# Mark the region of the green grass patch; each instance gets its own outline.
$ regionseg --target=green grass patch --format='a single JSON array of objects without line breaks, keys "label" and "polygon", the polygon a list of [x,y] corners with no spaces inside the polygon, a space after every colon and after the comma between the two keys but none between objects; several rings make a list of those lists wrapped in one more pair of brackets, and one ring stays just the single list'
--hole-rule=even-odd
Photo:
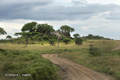
[{"label": "green grass patch", "polygon": [[57,79],[56,75],[57,77],[57,72],[59,69],[52,63],[48,60],[42,57],[41,56],[39,53],[35,53],[34,51],[34,53],[29,51],[24,51],[12,50],[0,49],[0,79],[3,80],[55,80]]}]

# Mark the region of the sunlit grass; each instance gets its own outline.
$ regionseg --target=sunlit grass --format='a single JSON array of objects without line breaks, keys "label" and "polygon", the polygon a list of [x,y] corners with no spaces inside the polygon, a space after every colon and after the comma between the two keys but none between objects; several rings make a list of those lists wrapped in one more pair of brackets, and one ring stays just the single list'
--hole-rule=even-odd
[{"label": "sunlit grass", "polygon": [[28,44],[27,48],[26,46],[25,48],[25,44],[18,44],[4,43],[0,43],[0,48],[4,49],[8,49],[21,50],[37,50],[42,51],[49,50],[64,49],[76,49],[85,48],[89,48],[89,45],[93,45],[97,47],[101,47],[106,48],[104,47],[109,48],[107,47],[112,48],[113,48],[118,45],[120,44],[120,41],[108,40],[91,40],[87,41],[84,41],[82,46],[78,46],[73,43],[69,43],[68,45],[63,44],[65,43],[60,43],[59,48],[57,48],[57,44],[54,46],[49,45],[51,44],[45,43],[44,45],[38,44]]}]

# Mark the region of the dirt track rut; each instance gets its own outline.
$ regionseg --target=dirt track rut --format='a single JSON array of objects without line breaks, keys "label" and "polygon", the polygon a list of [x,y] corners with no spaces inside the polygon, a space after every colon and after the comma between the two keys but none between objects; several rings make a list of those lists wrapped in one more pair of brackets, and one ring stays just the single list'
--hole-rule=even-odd
[{"label": "dirt track rut", "polygon": [[45,55],[41,55],[46,58],[47,58],[55,64],[57,65],[62,69],[64,77],[64,80],[113,80],[113,79],[109,77],[97,72],[90,69],[81,65],[75,63],[69,60],[62,58],[57,57],[57,54],[43,54]]}]

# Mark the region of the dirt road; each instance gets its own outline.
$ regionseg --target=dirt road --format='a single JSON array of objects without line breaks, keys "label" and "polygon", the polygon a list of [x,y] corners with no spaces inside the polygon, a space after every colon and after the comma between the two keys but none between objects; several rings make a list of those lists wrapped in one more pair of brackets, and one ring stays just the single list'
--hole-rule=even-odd
[{"label": "dirt road", "polygon": [[57,54],[43,54],[45,55],[41,55],[46,58],[47,58],[53,62],[53,63],[57,65],[62,69],[63,73],[62,73],[64,76],[64,80],[114,80],[112,79],[111,78],[100,73],[94,71],[88,68],[81,65],[75,63],[69,60],[62,58],[57,57]]},{"label": "dirt road", "polygon": [[120,45],[116,47],[111,50],[120,50]]}]

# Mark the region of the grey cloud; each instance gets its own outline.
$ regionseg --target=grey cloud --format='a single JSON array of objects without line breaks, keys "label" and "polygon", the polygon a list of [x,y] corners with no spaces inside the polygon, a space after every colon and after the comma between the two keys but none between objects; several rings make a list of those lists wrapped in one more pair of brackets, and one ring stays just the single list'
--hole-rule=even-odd
[{"label": "grey cloud", "polygon": [[29,3],[27,4],[31,3],[34,4],[35,3],[48,4],[53,2],[55,0],[16,0],[18,1],[14,0],[1,0],[0,3],[1,5],[5,5],[18,4],[26,4]]},{"label": "grey cloud", "polygon": [[[0,6],[0,19],[26,19],[43,20],[71,20],[84,19],[88,19],[92,17],[93,16],[97,15],[102,12],[108,11],[112,11],[117,7],[119,6],[117,5],[108,4],[110,5],[93,4],[88,4],[85,6],[72,6],[64,7],[66,6],[55,5],[54,1],[53,0],[49,1],[51,0],[34,0],[36,1],[31,0],[30,3],[28,0],[26,1],[21,2],[18,0],[18,2],[14,0],[12,0],[11,4],[6,5],[8,4],[3,5],[5,2],[5,1],[7,2],[8,0],[3,1],[3,0],[2,1],[2,3],[0,3],[1,4],[3,4],[1,5]],[[20,2],[19,4],[17,3]]]},{"label": "grey cloud", "polygon": [[81,5],[79,6],[83,5],[86,5],[87,3],[87,1],[85,0],[72,0],[71,3],[73,3],[75,5]]},{"label": "grey cloud", "polygon": [[120,6],[116,8],[112,11],[111,11],[109,15],[108,15],[103,16],[107,19],[112,20],[120,20]]}]

